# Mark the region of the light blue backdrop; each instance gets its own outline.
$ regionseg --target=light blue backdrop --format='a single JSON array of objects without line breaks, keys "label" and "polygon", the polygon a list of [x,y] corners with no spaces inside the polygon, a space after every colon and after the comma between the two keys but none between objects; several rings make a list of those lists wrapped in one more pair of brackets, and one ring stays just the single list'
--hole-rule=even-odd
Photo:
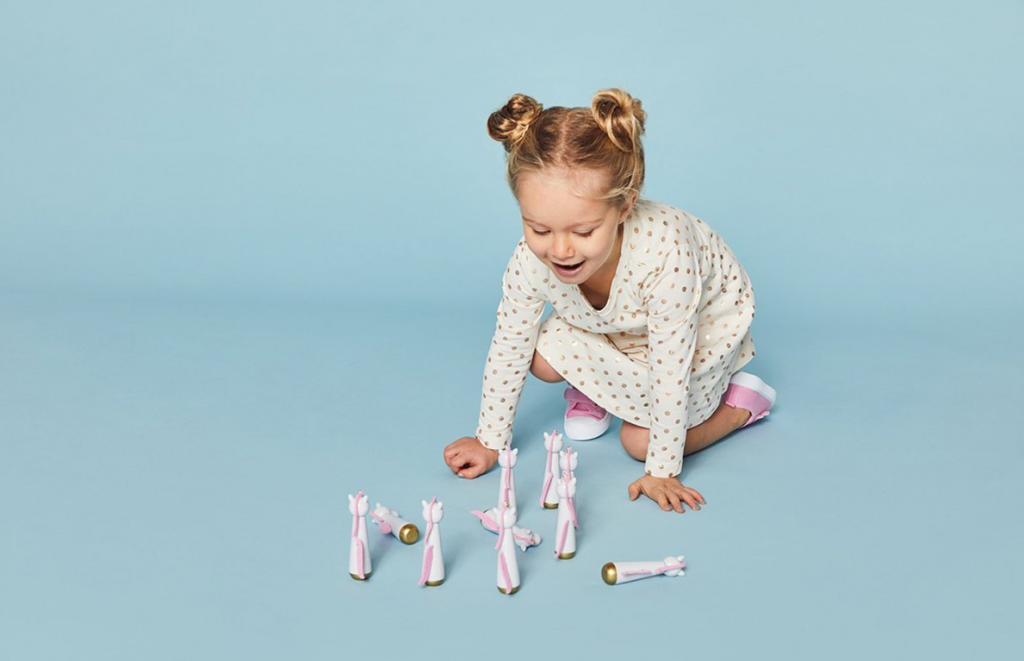
[{"label": "light blue backdrop", "polygon": [[[377,658],[396,646],[419,657],[678,654],[704,658],[1006,658],[1024,642],[1014,628],[1021,594],[1019,387],[1024,181],[1024,8],[1020,2],[413,3],[289,2],[20,2],[0,1],[0,658],[20,659]],[[554,561],[549,541],[521,556],[524,590],[509,600],[494,590],[494,541],[467,513],[493,501],[497,476],[458,481],[440,461],[443,445],[475,429],[480,381],[504,265],[521,232],[515,203],[504,183],[503,149],[486,135],[485,119],[517,91],[551,105],[579,106],[604,87],[621,87],[643,101],[648,118],[646,196],[701,216],[725,237],[752,277],[758,300],[755,371],[780,390],[772,417],[687,460],[683,480],[706,494],[708,507],[680,516],[624,497],[640,470],[616,444],[617,424],[602,440],[580,445],[580,554],[571,562]],[[415,588],[420,552],[370,531],[376,575],[364,585],[347,578],[347,494],[360,490],[418,521],[420,499],[442,499],[449,582],[435,591]],[[523,523],[550,538],[551,517],[533,507],[543,465],[540,432],[561,424],[561,387],[530,380],[515,426]],[[605,561],[654,558],[685,553],[689,575],[609,588],[597,576]]]}]

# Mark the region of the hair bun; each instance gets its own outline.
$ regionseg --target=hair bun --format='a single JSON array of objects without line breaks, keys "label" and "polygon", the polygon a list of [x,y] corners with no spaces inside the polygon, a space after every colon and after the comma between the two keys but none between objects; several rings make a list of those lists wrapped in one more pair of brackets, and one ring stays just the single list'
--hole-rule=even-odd
[{"label": "hair bun", "polygon": [[504,106],[490,115],[487,122],[488,133],[493,139],[503,143],[507,151],[524,137],[532,121],[537,118],[543,109],[543,106],[530,96],[517,93],[512,96]]},{"label": "hair bun", "polygon": [[614,145],[622,151],[633,152],[639,143],[639,138],[643,134],[646,115],[640,100],[633,97],[628,93],[618,88],[609,88],[597,92],[592,99],[591,110],[595,120],[604,130]]}]

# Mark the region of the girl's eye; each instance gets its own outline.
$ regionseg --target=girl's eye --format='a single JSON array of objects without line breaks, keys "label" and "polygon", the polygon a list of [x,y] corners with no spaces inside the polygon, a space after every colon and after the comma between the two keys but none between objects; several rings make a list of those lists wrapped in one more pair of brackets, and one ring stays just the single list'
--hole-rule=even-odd
[{"label": "girl's eye", "polygon": [[543,231],[534,229],[533,232],[538,235],[542,235],[541,236],[549,234],[549,231]]},{"label": "girl's eye", "polygon": [[593,234],[593,230],[590,231],[577,233],[577,235],[583,238],[589,237]]}]

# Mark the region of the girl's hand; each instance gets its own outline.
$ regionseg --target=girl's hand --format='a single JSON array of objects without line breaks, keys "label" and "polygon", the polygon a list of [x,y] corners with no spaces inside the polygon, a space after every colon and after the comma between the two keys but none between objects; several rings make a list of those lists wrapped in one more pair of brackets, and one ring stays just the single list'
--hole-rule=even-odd
[{"label": "girl's hand", "polygon": [[472,479],[488,471],[498,460],[498,451],[487,448],[476,437],[462,437],[447,446],[444,450],[444,461],[454,473],[461,477]]},{"label": "girl's hand", "polygon": [[663,478],[646,475],[631,484],[628,488],[630,500],[636,500],[641,492],[656,502],[666,511],[674,510],[680,513],[686,513],[681,501],[685,502],[693,510],[699,510],[701,504],[707,504],[702,495],[694,489],[683,486],[677,477]]}]

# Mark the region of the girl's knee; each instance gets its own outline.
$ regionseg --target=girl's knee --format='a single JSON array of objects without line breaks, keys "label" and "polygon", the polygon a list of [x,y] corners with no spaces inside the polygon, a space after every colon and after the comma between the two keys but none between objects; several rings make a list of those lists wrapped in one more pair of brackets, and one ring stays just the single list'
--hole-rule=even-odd
[{"label": "girl's knee", "polygon": [[530,371],[534,376],[543,381],[551,383],[562,381],[563,377],[541,356],[539,352],[535,351],[532,362],[530,367]]},{"label": "girl's knee", "polygon": [[623,421],[621,426],[620,435],[621,444],[630,456],[639,461],[645,461],[649,435],[649,429],[644,428],[625,421]]}]

